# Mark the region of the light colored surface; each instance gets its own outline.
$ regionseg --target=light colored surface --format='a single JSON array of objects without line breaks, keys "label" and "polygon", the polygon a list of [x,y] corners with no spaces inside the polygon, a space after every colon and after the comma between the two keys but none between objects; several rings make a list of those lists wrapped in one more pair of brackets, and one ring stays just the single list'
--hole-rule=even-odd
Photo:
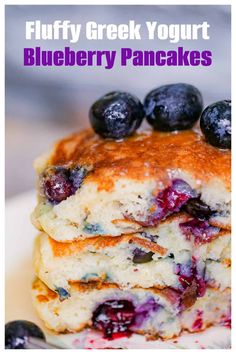
[{"label": "light colored surface", "polygon": [[6,321],[9,321],[17,319],[25,319],[38,322],[32,305],[31,304],[30,286],[33,278],[32,261],[31,257],[34,238],[37,232],[36,232],[31,224],[30,225],[29,215],[35,203],[34,192],[30,192],[10,200],[6,206],[6,256]]},{"label": "light colored surface", "polygon": [[39,325],[47,334],[48,341],[55,343],[63,347],[78,348],[104,348],[108,347],[119,348],[229,348],[230,342],[230,331],[225,328],[212,328],[200,334],[184,335],[177,339],[177,344],[175,340],[165,342],[160,341],[150,342],[146,342],[142,336],[135,335],[128,339],[126,338],[109,342],[101,338],[100,334],[90,330],[86,330],[79,334],[54,336],[46,331],[42,323],[37,317],[32,305],[30,291],[31,283],[33,276],[31,261],[33,242],[36,233],[29,221],[29,215],[35,203],[35,192],[29,192],[8,201],[6,211],[6,228],[7,232],[6,237],[6,322],[18,319],[23,319],[32,321]]}]

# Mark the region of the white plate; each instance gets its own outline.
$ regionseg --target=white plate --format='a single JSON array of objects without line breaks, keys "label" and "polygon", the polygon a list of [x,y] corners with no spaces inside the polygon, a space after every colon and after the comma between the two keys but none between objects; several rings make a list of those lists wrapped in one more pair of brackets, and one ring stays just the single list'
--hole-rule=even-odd
[{"label": "white plate", "polygon": [[160,340],[154,341],[146,341],[144,336],[134,335],[130,338],[126,338],[109,341],[102,339],[100,334],[91,330],[86,330],[78,334],[62,335],[55,335],[46,330],[43,324],[38,318],[32,306],[30,291],[33,274],[31,259],[34,238],[37,232],[30,223],[30,215],[36,203],[35,192],[32,191],[14,198],[7,202],[6,209],[6,308],[6,322],[19,319],[23,319],[32,321],[40,326],[47,336],[47,341],[58,345],[65,348],[137,348],[141,349],[146,348],[208,348],[230,348],[230,330],[226,328],[220,327],[211,328],[201,333],[193,334],[184,334],[177,339],[164,342]]}]

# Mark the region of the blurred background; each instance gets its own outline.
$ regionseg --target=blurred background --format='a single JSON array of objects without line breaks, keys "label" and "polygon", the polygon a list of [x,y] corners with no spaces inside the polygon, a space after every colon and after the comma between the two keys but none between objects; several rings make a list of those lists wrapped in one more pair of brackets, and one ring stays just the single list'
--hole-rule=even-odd
[{"label": "blurred background", "polygon": [[[49,149],[54,141],[73,131],[81,129],[89,125],[88,118],[88,111],[93,101],[109,91],[116,90],[125,90],[135,94],[142,100],[149,90],[164,84],[178,82],[186,82],[197,86],[202,93],[205,105],[218,100],[230,98],[231,78],[231,55],[230,48],[231,42],[230,33],[231,23],[230,6],[185,6],[80,6],[25,6],[7,5],[6,9],[6,96],[6,198],[11,197],[34,187],[34,174],[32,163],[35,157]],[[167,41],[154,40],[149,42],[143,32],[141,41],[110,41],[106,40],[94,41],[87,41],[83,35],[77,44],[70,44],[65,41],[25,41],[25,21],[39,20],[43,23],[50,23],[57,19],[69,20],[73,23],[79,23],[84,24],[88,21],[95,21],[99,23],[126,23],[130,20],[134,20],[138,23],[144,23],[148,21],[171,24],[180,23],[201,23],[206,20],[210,25],[210,40],[206,41],[198,40],[171,44]],[[119,59],[112,70],[106,70],[101,67],[23,67],[23,48],[37,46],[47,50],[58,50],[68,46],[75,50],[118,50],[122,47],[130,47],[134,49],[151,50],[163,50],[174,49],[178,46],[183,46],[187,50],[211,50],[213,54],[213,64],[209,67],[131,67],[119,67]]]}]

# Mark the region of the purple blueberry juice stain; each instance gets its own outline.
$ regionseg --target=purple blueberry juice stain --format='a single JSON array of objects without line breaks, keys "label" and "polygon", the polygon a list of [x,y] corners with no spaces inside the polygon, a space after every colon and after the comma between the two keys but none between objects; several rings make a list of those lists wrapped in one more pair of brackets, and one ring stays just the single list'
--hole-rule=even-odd
[{"label": "purple blueberry juice stain", "polygon": [[[181,209],[190,199],[197,198],[197,192],[191,188],[189,184],[184,181],[180,179],[175,179],[170,186],[159,192],[155,199],[153,203],[154,203],[155,211],[150,214],[146,220],[134,220],[143,226],[155,226],[159,222],[175,212],[179,212]],[[134,219],[130,216],[125,214],[125,217],[129,219]]]},{"label": "purple blueberry juice stain", "polygon": [[221,316],[220,326],[221,325],[231,329],[231,312],[228,313]]},{"label": "purple blueberry juice stain", "polygon": [[202,329],[203,325],[203,311],[199,310],[197,310],[197,313],[196,318],[193,324],[192,325],[192,329],[195,331],[200,331]]},{"label": "purple blueberry juice stain", "polygon": [[188,200],[197,196],[195,191],[185,182],[179,179],[173,180],[171,185],[162,191],[157,195],[156,202],[157,208],[155,214],[155,218],[159,221],[165,218],[172,213],[180,211],[181,208]]},{"label": "purple blueberry juice stain", "polygon": [[135,327],[140,327],[145,320],[149,317],[151,313],[156,312],[159,308],[160,307],[153,298],[151,298],[147,300],[147,301],[140,305],[135,308],[135,324],[134,322]]},{"label": "purple blueberry juice stain", "polygon": [[200,297],[204,296],[206,289],[206,283],[204,279],[204,276],[199,270],[196,263],[196,260],[193,258],[192,262],[188,264],[179,264],[176,268],[176,274],[178,275],[179,283],[179,288],[178,290],[183,293],[190,287],[194,284],[196,285],[196,297]]},{"label": "purple blueberry juice stain", "polygon": [[197,291],[198,297],[203,297],[205,295],[206,291],[206,284],[205,280],[201,277],[202,276],[196,275],[196,279],[195,277],[197,284]]},{"label": "purple blueberry juice stain", "polygon": [[194,238],[194,243],[195,245],[199,245],[207,243],[212,241],[217,234],[219,233],[220,229],[221,228],[215,227],[210,225],[208,221],[202,221],[198,219],[192,219],[192,220],[182,223],[178,224],[182,232],[185,236],[187,240],[191,240],[192,235]]}]

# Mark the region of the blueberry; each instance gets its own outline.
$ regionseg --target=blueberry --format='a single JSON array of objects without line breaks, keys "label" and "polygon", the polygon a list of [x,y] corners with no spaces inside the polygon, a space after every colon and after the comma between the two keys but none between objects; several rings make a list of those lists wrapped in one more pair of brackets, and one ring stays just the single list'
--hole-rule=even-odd
[{"label": "blueberry", "polygon": [[77,167],[73,169],[70,172],[69,180],[72,182],[74,192],[80,187],[83,181],[86,176],[88,171],[87,170],[85,167]]},{"label": "blueberry", "polygon": [[89,116],[91,124],[95,132],[105,138],[117,139],[121,139],[134,133],[137,128],[141,125],[142,120],[144,116],[144,112],[142,104],[136,97],[128,93],[118,91],[109,93],[102,97],[93,104],[90,110]]},{"label": "blueberry", "polygon": [[60,287],[56,287],[55,292],[57,292],[59,296],[60,301],[64,301],[66,299],[70,297],[70,295],[64,288]]},{"label": "blueberry", "polygon": [[16,320],[18,321],[13,321],[6,324],[5,327],[5,348],[8,349],[26,349],[26,346],[28,342],[29,337],[31,337],[41,339],[45,341],[45,337],[43,333],[39,327],[33,323],[28,321],[22,320]]},{"label": "blueberry", "polygon": [[84,179],[87,174],[87,170],[83,167],[77,167],[73,169],[68,169],[64,167],[58,167],[56,168],[49,168],[44,174],[42,183],[43,187],[44,193],[48,201],[55,204],[59,203],[74,194],[81,185]]},{"label": "blueberry", "polygon": [[61,169],[50,169],[46,174],[43,179],[43,187],[45,195],[48,200],[53,203],[59,203],[67,198],[73,194],[73,187],[72,183],[69,179],[68,171],[64,168],[59,168]]},{"label": "blueberry", "polygon": [[194,244],[197,245],[208,243],[215,239],[218,234],[220,230],[218,227],[211,226],[206,220],[192,219],[192,220],[182,223],[179,224],[180,228],[185,236],[187,240],[191,240],[192,235],[194,238]]},{"label": "blueberry", "polygon": [[86,220],[84,223],[83,231],[87,232],[85,233],[96,234],[104,234],[104,232],[101,227],[100,224],[96,223],[94,224],[88,223]]},{"label": "blueberry", "polygon": [[224,100],[215,103],[207,107],[203,112],[200,119],[200,126],[203,133],[207,142],[216,147],[224,149],[231,149],[231,100]]},{"label": "blueberry", "polygon": [[130,336],[130,328],[134,322],[135,318],[135,310],[134,306],[132,302],[128,300],[108,300],[97,307],[93,313],[92,319],[93,327],[99,330],[103,331],[104,337],[107,339],[113,339],[118,338],[121,336]]},{"label": "blueberry", "polygon": [[140,235],[141,236],[145,238],[146,238],[152,242],[157,243],[157,241],[159,237],[158,235],[153,235],[149,233],[145,232],[141,232]]},{"label": "blueberry", "polygon": [[98,279],[99,277],[100,276],[96,273],[87,273],[80,279],[83,281],[88,282],[90,280]]},{"label": "blueberry", "polygon": [[144,103],[144,108],[148,123],[153,126],[155,130],[164,131],[170,131],[190,129],[198,119],[202,111],[203,105],[202,96],[198,89],[191,85],[182,83],[165,85],[151,91],[146,97]]},{"label": "blueberry", "polygon": [[201,220],[207,220],[216,212],[213,210],[198,197],[199,198],[193,198],[187,201],[187,202],[183,207],[183,208],[188,214],[197,218]]},{"label": "blueberry", "polygon": [[152,261],[152,257],[154,254],[154,253],[150,251],[151,252],[146,252],[138,248],[135,248],[133,252],[133,262],[137,264],[146,263]]}]

